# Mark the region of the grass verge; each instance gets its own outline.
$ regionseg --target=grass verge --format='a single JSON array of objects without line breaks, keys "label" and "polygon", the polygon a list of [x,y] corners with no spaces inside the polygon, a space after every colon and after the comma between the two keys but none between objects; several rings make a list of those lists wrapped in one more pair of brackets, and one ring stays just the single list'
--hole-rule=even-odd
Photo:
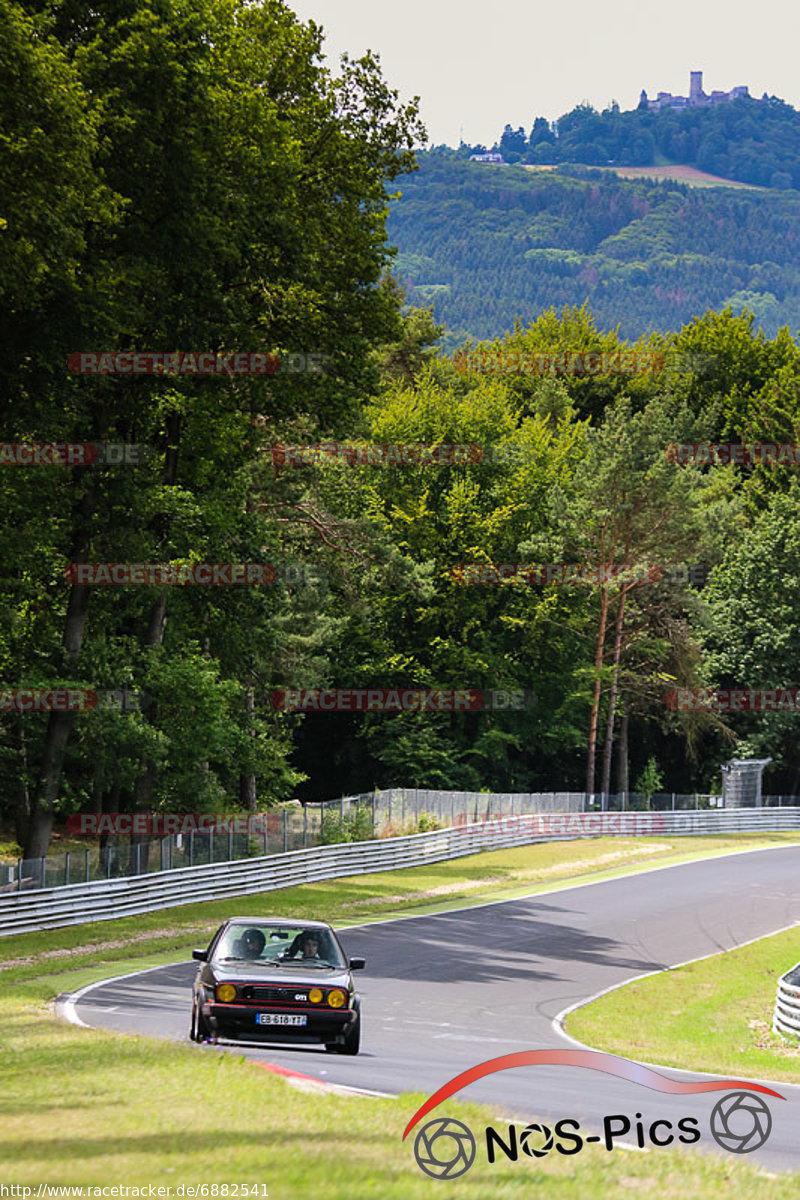
[{"label": "grass verge", "polygon": [[764,1078],[800,1084],[800,1049],[789,1045],[771,1031],[777,979],[800,959],[800,928],[767,937],[742,948],[623,986],[569,1015],[565,1025],[570,1035],[598,1049],[655,1063],[757,1080]]},{"label": "grass verge", "polygon": [[623,1196],[660,1197],[684,1193],[715,1200],[744,1194],[757,1200],[795,1200],[798,1178],[769,1176],[751,1166],[672,1149],[647,1153],[589,1147],[576,1157],[487,1163],[480,1133],[487,1124],[502,1125],[490,1108],[450,1102],[440,1111],[467,1124],[480,1142],[475,1164],[463,1178],[446,1184],[425,1177],[414,1162],[412,1138],[401,1142],[402,1130],[425,1096],[405,1094],[396,1100],[301,1092],[244,1059],[215,1050],[85,1030],[54,1021],[47,1008],[51,985],[32,981],[0,1000],[2,1076],[0,1148],[0,1178],[7,1184],[170,1186],[185,1184],[262,1184],[272,1200],[353,1200],[422,1200],[443,1195],[464,1200],[546,1195],[554,1200],[597,1200]]}]

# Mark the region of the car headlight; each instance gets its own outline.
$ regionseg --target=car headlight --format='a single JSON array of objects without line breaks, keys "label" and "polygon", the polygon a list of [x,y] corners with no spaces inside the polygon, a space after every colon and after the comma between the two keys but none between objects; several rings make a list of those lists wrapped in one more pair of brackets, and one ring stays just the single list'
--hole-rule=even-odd
[{"label": "car headlight", "polygon": [[313,1004],[317,1004],[321,1003],[324,997],[323,991],[320,988],[316,987],[309,990],[308,997],[309,1001]]},{"label": "car headlight", "polygon": [[328,993],[327,1001],[329,1006],[336,1009],[343,1007],[346,1003],[346,994],[340,989],[334,989]]},{"label": "car headlight", "polygon": [[226,1003],[233,1002],[236,998],[236,989],[234,985],[230,984],[223,984],[216,987],[216,999],[221,1002]]}]

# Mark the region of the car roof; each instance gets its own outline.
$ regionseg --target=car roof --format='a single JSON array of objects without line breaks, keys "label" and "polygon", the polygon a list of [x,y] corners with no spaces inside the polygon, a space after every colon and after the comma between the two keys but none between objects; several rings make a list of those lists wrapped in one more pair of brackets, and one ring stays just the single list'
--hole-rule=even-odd
[{"label": "car roof", "polygon": [[331,926],[324,922],[316,920],[308,920],[297,918],[289,918],[277,916],[271,916],[261,917],[252,916],[248,917],[231,917],[224,924],[231,926],[274,925],[286,928],[330,930]]}]

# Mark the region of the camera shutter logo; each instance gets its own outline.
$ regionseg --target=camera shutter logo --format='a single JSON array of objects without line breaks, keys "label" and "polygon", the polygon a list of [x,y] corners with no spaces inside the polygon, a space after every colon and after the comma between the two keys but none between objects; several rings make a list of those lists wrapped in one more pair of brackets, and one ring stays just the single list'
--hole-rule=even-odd
[{"label": "camera shutter logo", "polygon": [[[549,1127],[538,1123],[531,1123],[526,1126],[520,1137],[520,1145],[524,1153],[530,1157],[540,1158],[546,1156],[552,1148],[554,1143],[553,1133]],[[541,1138],[541,1144],[535,1145],[537,1133]]]},{"label": "camera shutter logo", "polygon": [[721,1147],[733,1153],[744,1154],[760,1148],[769,1138],[772,1127],[772,1117],[769,1109],[762,1098],[746,1091],[737,1091],[729,1094],[718,1101],[711,1113],[710,1124],[712,1136]]},{"label": "camera shutter logo", "polygon": [[454,1179],[464,1174],[471,1166],[475,1158],[476,1144],[471,1132],[462,1122],[448,1118],[437,1118],[424,1125],[417,1135],[414,1145],[414,1152],[417,1163],[423,1172],[436,1179]]}]

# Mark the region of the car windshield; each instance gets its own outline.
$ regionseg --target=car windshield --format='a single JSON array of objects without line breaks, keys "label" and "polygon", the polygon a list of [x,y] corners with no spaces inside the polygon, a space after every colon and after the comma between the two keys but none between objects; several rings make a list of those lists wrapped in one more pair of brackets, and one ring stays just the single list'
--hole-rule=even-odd
[{"label": "car windshield", "polygon": [[267,924],[253,922],[253,924],[228,926],[215,949],[214,956],[215,960],[244,961],[279,966],[293,964],[298,964],[304,967],[324,967],[345,968],[347,963],[336,940],[329,930]]}]

